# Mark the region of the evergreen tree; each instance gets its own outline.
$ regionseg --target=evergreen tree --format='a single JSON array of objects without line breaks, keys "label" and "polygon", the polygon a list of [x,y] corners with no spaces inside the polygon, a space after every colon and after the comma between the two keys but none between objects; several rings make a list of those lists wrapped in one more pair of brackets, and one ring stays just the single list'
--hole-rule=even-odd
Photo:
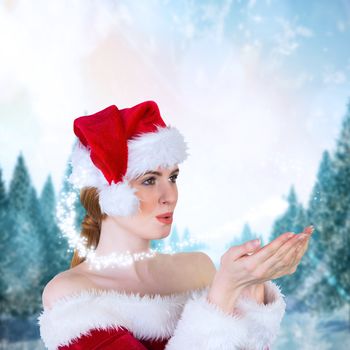
[{"label": "evergreen tree", "polygon": [[297,197],[295,191],[294,186],[292,186],[289,193],[288,198],[287,196],[288,207],[286,212],[276,220],[273,226],[272,232],[270,236],[270,241],[276,238],[282,234],[286,232],[297,232],[294,226],[298,215],[299,206],[297,201]]},{"label": "evergreen tree", "polygon": [[7,306],[4,311],[6,313],[11,313],[15,315],[31,315],[38,307],[37,301],[39,300],[37,284],[38,276],[38,271],[40,271],[40,259],[39,257],[41,249],[36,222],[36,194],[31,185],[31,181],[24,160],[22,152],[18,158],[12,179],[10,183],[9,198],[9,206],[8,215],[14,224],[11,230],[8,248],[7,252],[10,264],[10,270],[5,271],[4,282],[6,285],[6,290],[5,297]]},{"label": "evergreen tree", "polygon": [[[295,296],[297,295],[303,282],[306,277],[313,273],[314,266],[313,261],[309,256],[308,252],[306,252],[299,264],[296,271],[291,275],[285,276],[284,287],[291,293]],[[307,214],[302,205],[303,204],[298,204],[297,209],[297,214],[293,224],[293,228],[295,233],[299,233],[303,232],[304,228],[310,225],[307,218]],[[303,305],[303,300],[299,300]],[[285,286],[288,285],[288,287]]]},{"label": "evergreen tree", "polygon": [[171,248],[174,252],[178,252],[179,250],[179,237],[178,230],[176,225],[175,224],[172,228],[172,230],[169,239],[169,244]]},{"label": "evergreen tree", "polygon": [[337,200],[336,195],[335,173],[333,167],[332,161],[328,151],[324,151],[314,187],[309,202],[307,214],[309,221],[314,225],[315,229],[312,239],[313,241],[313,245],[310,249],[317,259],[324,259],[324,255],[328,250],[330,240],[335,231],[334,222],[334,213]]},{"label": "evergreen tree", "polygon": [[[294,187],[293,185],[290,190],[289,194],[287,198],[288,203],[288,207],[285,213],[275,221],[271,235],[271,241],[278,237],[282,234],[286,232],[293,232],[298,233],[302,231],[306,224],[306,214],[302,206],[298,203],[297,198]],[[284,276],[279,278],[277,283],[281,286],[283,293],[287,294],[291,294],[295,292],[298,288],[298,284],[297,284],[301,277],[303,271],[298,271],[299,269],[302,270],[299,266],[295,274],[291,275]]]},{"label": "evergreen tree", "polygon": [[5,186],[5,184],[2,178],[2,170],[0,167],[0,221],[3,217],[7,209],[7,196]]},{"label": "evergreen tree", "polygon": [[248,223],[245,223],[241,234],[241,244],[245,243],[254,239],[256,239],[256,238],[253,233]]},{"label": "evergreen tree", "polygon": [[241,238],[238,236],[234,236],[231,240],[224,245],[224,250],[227,251],[230,247],[235,246],[242,244]]},{"label": "evergreen tree", "polygon": [[331,248],[331,252],[329,262],[330,271],[336,292],[338,293],[337,306],[340,307],[345,304],[349,303],[350,287],[348,282],[350,277],[349,262],[350,264],[350,251],[349,238],[350,232],[345,228],[349,228],[348,220],[350,213],[350,101],[347,107],[347,112],[344,118],[340,135],[337,141],[337,145],[334,157],[335,181],[335,193],[336,197],[334,217],[334,231],[329,242]]},{"label": "evergreen tree", "polygon": [[24,213],[28,208],[29,199],[31,190],[30,179],[27,168],[25,164],[22,152],[21,152],[17,159],[17,161],[13,175],[10,183],[9,196],[9,206],[11,207],[12,211],[18,214]]},{"label": "evergreen tree", "polygon": [[[80,199],[80,190],[74,187],[68,179],[72,172],[71,156],[68,160],[61,188],[58,197],[58,205],[60,213],[59,217],[56,209],[57,223],[60,231],[61,259],[61,270],[65,270],[70,268],[70,264],[74,251],[74,247],[69,246],[69,241],[68,232],[65,232],[67,223],[71,221],[71,216],[75,216],[72,225],[74,227],[69,227],[69,234],[72,234],[72,229],[78,237],[81,231],[81,225],[86,213],[85,209],[82,205]],[[73,195],[75,199],[73,205],[69,205],[66,198]]]},{"label": "evergreen tree", "polygon": [[306,255],[309,259],[311,263],[311,267],[309,275],[303,280],[303,287],[298,292],[298,298],[304,302],[310,311],[330,311],[338,305],[339,296],[334,287],[332,281],[329,263],[331,258],[331,241],[336,231],[334,219],[334,215],[337,203],[334,165],[328,151],[324,151],[322,157],[316,180],[309,202],[307,214],[309,222],[313,224],[315,228]]},{"label": "evergreen tree", "polygon": [[10,233],[9,226],[7,220],[8,201],[6,192],[5,185],[2,178],[2,170],[0,167],[0,253],[0,275],[2,276],[0,279],[0,310],[4,310],[6,301],[6,288],[5,279],[6,271],[9,271],[10,263],[9,257],[8,253],[9,249],[8,247],[10,239]]},{"label": "evergreen tree", "polygon": [[[62,188],[60,195],[60,197],[68,194],[73,193],[76,195],[76,199],[74,203],[75,220],[74,224],[76,229],[79,234],[81,231],[81,225],[83,220],[84,220],[86,213],[86,211],[82,204],[80,200],[80,189],[75,188],[68,180],[68,179],[72,172],[73,168],[72,169],[71,156],[68,161],[65,173],[64,180]],[[73,145],[74,149],[75,145]]]},{"label": "evergreen tree", "polygon": [[27,272],[30,277],[30,283],[27,290],[31,292],[26,292],[26,299],[32,307],[27,311],[29,315],[33,314],[41,309],[42,298],[41,297],[41,280],[44,263],[43,255],[44,251],[41,238],[44,232],[44,228],[42,215],[39,200],[37,197],[36,191],[33,186],[31,189],[28,209],[26,219],[31,228],[31,235],[32,245],[31,258],[34,263],[27,267]]},{"label": "evergreen tree", "polygon": [[60,272],[68,268],[68,245],[57,225],[56,210],[56,198],[53,184],[51,176],[49,175],[43,187],[40,197],[40,205],[42,216],[42,221],[44,225],[43,229],[43,233],[41,237],[43,248],[42,254],[45,262],[42,270],[42,274],[40,284],[42,290],[48,282],[56,275]]},{"label": "evergreen tree", "polygon": [[40,202],[42,214],[43,219],[47,228],[50,228],[50,226],[54,225],[56,220],[55,207],[56,209],[55,193],[51,175],[49,175],[43,187],[42,191],[40,195]]},{"label": "evergreen tree", "polygon": [[193,248],[192,247],[193,243],[194,243],[192,239],[191,238],[190,232],[188,228],[186,227],[185,229],[182,237],[183,247],[182,251],[187,252],[191,252]]}]

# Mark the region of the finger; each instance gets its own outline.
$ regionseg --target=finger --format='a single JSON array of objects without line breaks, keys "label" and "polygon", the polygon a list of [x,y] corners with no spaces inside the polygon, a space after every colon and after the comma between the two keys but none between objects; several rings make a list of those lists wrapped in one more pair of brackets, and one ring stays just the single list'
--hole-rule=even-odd
[{"label": "finger", "polygon": [[[286,272],[290,270],[297,262],[299,257],[299,253],[303,246],[303,242],[296,237],[296,238],[291,239],[297,241],[293,243],[288,242],[289,248],[284,250],[282,254],[279,252],[269,259],[264,262],[262,268],[268,270],[276,272],[274,273],[280,272],[284,272],[278,276],[280,277],[283,276]],[[287,244],[283,245],[286,246]],[[276,278],[278,277],[273,277]]]},{"label": "finger", "polygon": [[279,250],[274,254],[274,258],[280,259],[281,258],[287,254],[290,250],[293,250],[299,246],[299,243],[303,241],[303,238],[307,237],[307,235],[303,233],[299,234],[295,234],[294,237],[281,246]]},{"label": "finger", "polygon": [[309,225],[311,226],[306,227],[303,232],[310,235],[313,233],[314,229],[313,225]]},{"label": "finger", "polygon": [[255,252],[253,256],[252,256],[257,264],[261,263],[267,260],[276,254],[276,253],[279,249],[290,241],[292,242],[284,249],[288,250],[295,241],[295,236],[299,236],[298,235],[293,233],[294,232],[286,232],[268,244],[263,247],[259,250]]},{"label": "finger", "polygon": [[309,241],[310,238],[308,236],[305,241],[304,241],[300,250],[298,253],[298,255],[297,260],[298,258],[299,262],[304,255],[308,247]]},{"label": "finger", "polygon": [[238,246],[234,246],[230,248],[229,253],[230,259],[234,260],[234,261],[243,256],[253,252],[260,247],[261,242],[259,242],[261,241],[257,239],[255,240],[248,241]]},{"label": "finger", "polygon": [[305,239],[301,241],[299,245],[298,244],[297,253],[295,259],[295,260],[293,263],[293,268],[298,266],[299,265],[302,258],[304,254],[307,249],[308,245],[309,237],[305,237]]}]

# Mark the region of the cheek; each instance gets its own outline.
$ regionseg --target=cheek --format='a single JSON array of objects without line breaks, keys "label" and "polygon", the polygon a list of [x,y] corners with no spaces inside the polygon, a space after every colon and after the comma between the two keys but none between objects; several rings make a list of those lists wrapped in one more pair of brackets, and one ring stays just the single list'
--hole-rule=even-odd
[{"label": "cheek", "polygon": [[140,207],[141,215],[145,215],[153,213],[156,209],[158,204],[158,197],[156,193],[156,191],[152,191],[151,189],[139,189],[136,193],[138,197],[140,200]]}]

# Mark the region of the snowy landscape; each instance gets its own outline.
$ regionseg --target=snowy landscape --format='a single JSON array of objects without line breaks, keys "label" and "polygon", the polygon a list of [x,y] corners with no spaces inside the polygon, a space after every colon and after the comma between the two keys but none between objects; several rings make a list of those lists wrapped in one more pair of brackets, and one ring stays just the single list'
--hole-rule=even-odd
[{"label": "snowy landscape", "polygon": [[[191,158],[182,166],[178,180],[179,198],[171,233],[165,240],[151,241],[151,247],[161,252],[202,251],[208,253],[218,269],[221,255],[230,247],[257,238],[265,245],[286,231],[300,232],[311,223],[315,228],[306,253],[294,274],[275,280],[286,296],[287,310],[273,349],[289,350],[302,349],[350,349],[350,2],[345,0],[328,1],[262,0],[179,1],[157,0],[149,2],[116,0],[98,1],[40,0],[30,4],[23,1],[0,1],[0,121],[0,349],[44,349],[36,319],[42,309],[42,290],[56,274],[69,268],[73,253],[67,235],[70,231],[78,236],[85,211],[79,200],[79,194],[67,180],[71,172],[70,158],[74,142],[72,123],[74,118],[99,110],[108,105],[129,106],[148,99],[157,101],[166,120],[183,132],[190,146]],[[75,198],[71,204],[66,198]]]}]

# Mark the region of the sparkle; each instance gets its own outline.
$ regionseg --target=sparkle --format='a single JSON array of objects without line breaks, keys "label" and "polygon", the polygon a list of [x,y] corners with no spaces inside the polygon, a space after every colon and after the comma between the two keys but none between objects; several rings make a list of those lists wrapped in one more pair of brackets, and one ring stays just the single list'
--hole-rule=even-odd
[{"label": "sparkle", "polygon": [[[87,247],[87,241],[86,237],[81,237],[75,227],[76,215],[75,204],[78,199],[78,193],[73,190],[61,195],[56,208],[56,213],[57,223],[63,235],[67,240],[70,249],[75,250],[80,258],[84,258],[88,263],[90,269],[101,270],[99,269],[110,267],[124,267],[132,265],[136,261],[152,258],[157,254],[158,250],[150,249],[148,250],[150,251],[131,254],[129,251],[120,254],[114,253],[103,256],[96,256],[95,247]],[[168,254],[175,254],[177,251],[198,243],[197,239],[191,238],[182,242],[176,242],[171,245],[162,245],[162,252]]]}]

